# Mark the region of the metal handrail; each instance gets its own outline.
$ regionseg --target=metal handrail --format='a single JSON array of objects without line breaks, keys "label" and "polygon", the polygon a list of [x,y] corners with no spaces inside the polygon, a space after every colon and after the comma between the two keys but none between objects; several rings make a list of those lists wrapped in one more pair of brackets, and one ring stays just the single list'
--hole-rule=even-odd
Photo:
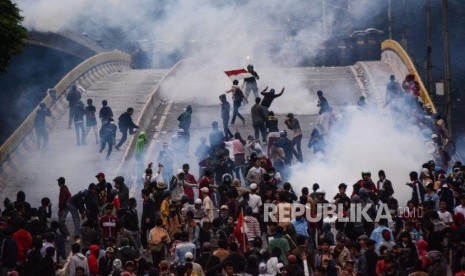
[{"label": "metal handrail", "polygon": [[429,95],[429,94],[423,83],[419,74],[413,62],[408,54],[405,50],[397,41],[388,39],[382,42],[381,47],[381,51],[389,50],[397,54],[402,61],[406,66],[409,73],[415,75],[415,79],[418,81],[420,88],[420,95],[424,104],[429,104],[431,107],[434,114],[437,110]]}]

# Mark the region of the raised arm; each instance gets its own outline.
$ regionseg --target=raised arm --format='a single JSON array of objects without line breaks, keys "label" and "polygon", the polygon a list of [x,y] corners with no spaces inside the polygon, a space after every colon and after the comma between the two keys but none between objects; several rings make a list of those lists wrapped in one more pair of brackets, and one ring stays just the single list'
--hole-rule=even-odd
[{"label": "raised arm", "polygon": [[280,93],[275,95],[275,98],[279,97],[284,93],[285,89],[285,87],[283,87]]},{"label": "raised arm", "polygon": [[262,93],[260,94],[265,95],[266,92],[268,88],[268,87],[269,86],[265,87],[265,89],[260,92]]}]

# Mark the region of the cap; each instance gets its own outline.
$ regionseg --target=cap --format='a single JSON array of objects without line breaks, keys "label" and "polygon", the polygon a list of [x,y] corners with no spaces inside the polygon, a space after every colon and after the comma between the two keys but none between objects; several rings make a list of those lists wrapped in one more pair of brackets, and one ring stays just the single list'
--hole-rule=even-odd
[{"label": "cap", "polygon": [[191,252],[187,252],[186,251],[185,256],[186,261],[187,259],[192,260],[193,258],[193,254]]},{"label": "cap", "polygon": [[118,176],[114,178],[113,181],[117,183],[124,183],[124,179],[125,180],[123,176]]},{"label": "cap", "polygon": [[257,184],[256,183],[252,183],[251,185],[250,183],[250,189],[252,190],[256,190],[257,188]]},{"label": "cap", "polygon": [[208,193],[209,192],[209,188],[208,187],[204,187],[200,189],[203,193]]},{"label": "cap", "polygon": [[157,188],[160,189],[166,189],[166,183],[163,181],[158,181],[156,185]]},{"label": "cap", "polygon": [[223,205],[219,208],[223,210],[228,210],[229,209],[227,205]]},{"label": "cap", "polygon": [[434,139],[434,138],[438,138],[438,135],[436,134],[432,134],[431,138]]},{"label": "cap", "polygon": [[196,198],[198,199],[195,199],[194,203],[197,204],[202,204],[202,200],[200,198]]},{"label": "cap", "polygon": [[362,235],[358,237],[359,240],[364,239],[362,240],[367,240],[370,238],[365,234]]},{"label": "cap", "polygon": [[115,249],[112,247],[107,247],[106,252],[113,253],[115,253]]},{"label": "cap", "polygon": [[163,192],[163,196],[166,197],[171,196],[171,191],[170,190],[166,190]]},{"label": "cap", "polygon": [[105,174],[102,172],[100,172],[94,177],[99,178],[105,178]]},{"label": "cap", "polygon": [[65,178],[63,177],[59,177],[57,180],[59,184],[64,184],[65,182]]}]

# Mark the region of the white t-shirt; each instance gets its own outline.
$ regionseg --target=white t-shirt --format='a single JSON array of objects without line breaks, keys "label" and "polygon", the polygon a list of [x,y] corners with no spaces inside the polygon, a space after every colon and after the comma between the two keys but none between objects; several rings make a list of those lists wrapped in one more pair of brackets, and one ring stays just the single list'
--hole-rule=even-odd
[{"label": "white t-shirt", "polygon": [[248,204],[252,209],[253,213],[259,213],[259,208],[262,204],[261,197],[255,194],[250,194]]},{"label": "white t-shirt", "polygon": [[453,222],[452,214],[450,212],[446,211],[443,213],[440,211],[437,212],[440,219],[442,221],[447,224]]},{"label": "white t-shirt", "polygon": [[465,207],[461,205],[459,205],[455,207],[454,212],[455,214],[460,213],[462,213],[464,216],[465,218]]}]

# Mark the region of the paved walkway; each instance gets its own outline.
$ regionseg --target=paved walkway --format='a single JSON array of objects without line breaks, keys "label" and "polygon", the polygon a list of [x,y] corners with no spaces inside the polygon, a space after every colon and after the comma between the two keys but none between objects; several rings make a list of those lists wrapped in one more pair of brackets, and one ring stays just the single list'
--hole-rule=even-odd
[{"label": "paved walkway", "polygon": [[[39,206],[41,197],[47,196],[56,204],[58,197],[58,188],[56,179],[60,176],[66,177],[68,187],[73,194],[78,191],[85,188],[91,183],[97,181],[94,177],[99,171],[103,171],[108,175],[107,180],[111,181],[121,161],[128,142],[122,147],[122,151],[114,150],[109,161],[105,160],[106,151],[100,154],[98,152],[99,147],[96,143],[94,135],[91,131],[87,137],[87,145],[78,147],[76,141],[74,128],[68,130],[68,111],[67,109],[50,133],[48,150],[39,151],[34,148],[29,152],[18,172],[15,176],[9,179],[0,179],[1,201],[7,196],[14,201],[19,190],[25,191],[28,200],[32,206]],[[129,71],[115,72],[105,77],[92,86],[81,96],[84,104],[88,98],[92,98],[97,109],[97,116],[103,99],[107,99],[114,112],[115,120],[129,107],[133,107],[135,111],[132,120],[137,121],[144,106],[157,84],[167,71],[163,70],[127,70]],[[118,131],[117,136],[117,141],[121,135]],[[97,125],[100,127],[100,120]]]}]

